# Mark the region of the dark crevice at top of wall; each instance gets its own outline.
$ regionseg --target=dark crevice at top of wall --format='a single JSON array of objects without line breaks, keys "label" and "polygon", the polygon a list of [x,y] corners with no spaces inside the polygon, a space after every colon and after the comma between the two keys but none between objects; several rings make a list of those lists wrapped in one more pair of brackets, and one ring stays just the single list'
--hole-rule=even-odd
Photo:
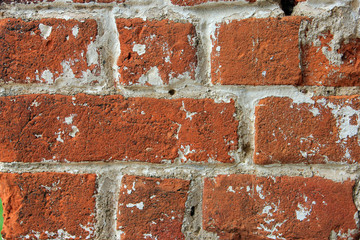
[{"label": "dark crevice at top of wall", "polygon": [[280,5],[281,8],[284,12],[286,16],[290,16],[292,14],[294,6],[296,5],[296,1],[294,0],[281,0]]}]

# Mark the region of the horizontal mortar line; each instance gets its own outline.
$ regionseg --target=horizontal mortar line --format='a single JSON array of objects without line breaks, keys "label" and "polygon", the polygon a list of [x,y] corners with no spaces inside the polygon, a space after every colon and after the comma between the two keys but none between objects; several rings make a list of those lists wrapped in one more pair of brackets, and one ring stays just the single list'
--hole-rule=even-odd
[{"label": "horizontal mortar line", "polygon": [[[293,90],[297,90],[300,94],[307,95],[301,92],[307,89],[308,93],[314,93],[314,96],[319,96],[323,95],[328,96],[340,96],[344,95],[343,92],[335,92],[338,90],[346,91],[346,95],[356,95],[360,94],[360,87],[322,87],[302,86],[280,85],[256,86],[238,86],[234,85],[212,86],[200,86],[196,85],[194,86],[188,86],[185,88],[182,86],[175,87],[171,86],[167,86],[164,88],[133,88],[135,89],[128,88],[124,88],[125,94],[121,93],[124,95],[145,96],[152,95],[159,95],[172,99],[182,97],[181,95],[188,96],[194,96],[194,98],[202,98],[198,94],[203,94],[212,98],[216,97],[218,95],[225,95],[232,94],[236,95],[240,97],[239,93],[244,92],[244,93],[249,92],[256,91],[260,93],[262,92],[266,94],[263,95],[270,95],[287,96],[291,97],[292,92],[288,92],[289,89]],[[166,93],[162,93],[158,91],[168,91],[170,88],[178,92],[171,96]]]},{"label": "horizontal mortar line", "polygon": [[[66,2],[68,3],[54,1],[56,2],[44,2],[38,3],[31,5],[24,3],[16,3],[16,5],[6,5],[2,6],[4,10],[12,9],[16,7],[17,10],[46,10],[51,11],[52,9],[48,7],[55,7],[60,9],[58,10],[69,10],[86,9],[86,10],[107,8],[114,9],[127,9],[127,6],[137,7],[152,8],[156,7],[156,1],[130,1],[123,3],[116,3],[116,1],[107,3],[92,2],[86,3],[82,3]],[[182,12],[186,12],[197,13],[202,14],[205,9],[209,12],[218,12],[219,9],[224,10],[233,10],[233,7],[240,7],[244,9],[248,8],[251,9],[255,8],[262,9],[266,9],[270,6],[279,6],[279,9],[281,9],[279,4],[267,2],[256,2],[251,4],[238,1],[239,2],[233,1],[235,2],[210,2],[196,5],[192,6],[181,6],[169,3],[160,5],[161,6],[166,7],[170,10],[175,10]]]},{"label": "horizontal mortar line", "polygon": [[[316,92],[316,96],[320,95],[331,96],[340,96],[344,95],[343,92],[336,92],[336,90],[346,91],[346,95],[355,95],[360,94],[360,86],[348,87],[325,87],[281,85],[254,86],[222,85],[209,86],[203,85],[174,86],[169,85],[158,87],[124,87],[124,89],[117,89],[113,88],[109,89],[95,90],[93,88],[75,87],[70,90],[72,91],[65,90],[51,86],[40,86],[35,84],[21,85],[7,85],[0,85],[1,95],[4,96],[13,96],[35,94],[67,95],[72,96],[76,94],[85,94],[97,96],[114,95],[120,95],[126,97],[147,97],[171,99],[175,99],[184,97],[197,99],[205,97],[214,98],[218,95],[220,96],[224,95],[233,94],[242,97],[238,94],[255,91],[261,93],[265,93],[265,95],[292,96],[287,90],[297,90],[301,95],[303,90],[306,90],[311,93]],[[173,88],[176,92],[174,95],[170,95],[168,91]]]},{"label": "horizontal mortar line", "polygon": [[[308,165],[302,164],[289,164],[279,165],[281,164],[265,165],[266,166],[251,164],[220,164],[161,164],[149,163],[127,162],[84,162],[82,163],[0,163],[0,172],[12,172],[16,173],[29,172],[60,172],[83,173],[94,173],[103,174],[109,172],[118,171],[122,174],[129,174],[151,176],[155,175],[164,176],[182,175],[185,173],[192,176],[213,176],[227,174],[252,174],[260,176],[280,176],[284,175],[291,176],[301,176],[305,173],[317,176],[321,176],[326,175],[328,171],[342,171],[347,177],[352,178],[357,177],[360,173],[360,164],[349,165],[332,163],[330,164],[312,164]],[[337,178],[337,175],[329,178]]]}]

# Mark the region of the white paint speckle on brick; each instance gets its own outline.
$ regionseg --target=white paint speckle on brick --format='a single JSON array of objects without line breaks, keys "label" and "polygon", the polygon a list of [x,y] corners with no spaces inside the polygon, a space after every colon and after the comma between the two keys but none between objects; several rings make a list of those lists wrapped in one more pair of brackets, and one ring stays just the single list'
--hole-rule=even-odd
[{"label": "white paint speckle on brick", "polygon": [[70,136],[74,138],[79,131],[80,130],[76,127],[78,126],[71,126],[72,130],[69,134]]},{"label": "white paint speckle on brick", "polygon": [[360,113],[358,110],[354,109],[350,106],[346,106],[336,105],[328,102],[327,106],[331,109],[334,116],[337,122],[337,126],[340,130],[339,134],[339,138],[342,140],[358,135],[360,124],[358,120],[356,124],[354,124],[354,125],[350,123],[351,117],[355,117],[360,120]]},{"label": "white paint speckle on brick", "polygon": [[86,55],[88,66],[91,66],[93,64],[98,64],[99,57],[96,44],[93,42],[91,42],[88,46]]},{"label": "white paint speckle on brick", "polygon": [[256,190],[258,194],[261,199],[265,199],[265,197],[262,192],[263,187],[258,185],[256,185]]},{"label": "white paint speckle on brick", "polygon": [[65,118],[64,123],[68,124],[69,125],[73,123],[73,119],[76,115],[77,117],[77,114],[70,114],[70,116],[66,117]]},{"label": "white paint speckle on brick", "polygon": [[143,210],[144,206],[144,203],[142,202],[138,203],[134,203],[136,204],[130,203],[126,204],[126,207],[130,208],[135,207],[136,207],[140,210]]},{"label": "white paint speckle on brick", "polygon": [[137,53],[137,54],[141,56],[142,55],[146,53],[146,45],[142,44],[134,44],[133,48],[132,50]]},{"label": "white paint speckle on brick", "polygon": [[185,112],[186,114],[186,115],[185,119],[189,119],[192,120],[192,117],[198,113],[196,112],[191,112],[187,110],[186,111],[185,104],[182,100],[182,106],[181,110]]},{"label": "white paint speckle on brick", "polygon": [[50,70],[46,70],[42,72],[41,77],[46,83],[51,84],[54,82],[54,78],[53,74]]},{"label": "white paint speckle on brick", "polygon": [[79,28],[78,25],[74,26],[72,29],[72,33],[75,38],[77,38],[79,32]]},{"label": "white paint speckle on brick", "polygon": [[163,85],[163,80],[162,80],[157,67],[153,67],[145,74],[144,74],[140,77],[138,81],[140,85],[146,85],[146,83],[147,83],[153,86],[158,86]]},{"label": "white paint speckle on brick", "polygon": [[229,192],[236,193],[232,186],[229,186],[227,190],[227,192]]},{"label": "white paint speckle on brick", "polygon": [[61,136],[64,132],[62,131],[58,131],[60,132],[56,132],[55,135],[57,135],[56,141],[57,140],[59,142],[64,143],[64,141]]},{"label": "white paint speckle on brick", "polygon": [[302,221],[306,219],[310,214],[311,213],[311,209],[309,209],[301,204],[299,202],[298,205],[298,210],[296,210],[296,216],[297,220]]},{"label": "white paint speckle on brick", "polygon": [[43,24],[39,24],[39,28],[41,32],[41,36],[45,39],[47,39],[50,35],[52,31],[52,26],[48,26]]}]

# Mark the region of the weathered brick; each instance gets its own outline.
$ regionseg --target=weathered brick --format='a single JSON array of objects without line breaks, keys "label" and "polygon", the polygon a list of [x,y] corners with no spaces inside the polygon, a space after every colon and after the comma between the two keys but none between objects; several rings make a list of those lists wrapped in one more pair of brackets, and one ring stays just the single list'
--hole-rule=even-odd
[{"label": "weathered brick", "polygon": [[181,231],[185,209],[185,203],[187,198],[190,182],[186,180],[174,179],[165,179],[134,176],[123,176],[119,199],[119,209],[117,221],[117,228],[122,231],[121,239],[185,239]]},{"label": "weathered brick", "polygon": [[116,21],[119,34],[121,53],[117,63],[119,68],[120,77],[119,82],[124,85],[140,84],[143,85],[156,85],[167,84],[175,78],[179,78],[183,75],[194,79],[196,64],[197,66],[196,47],[196,35],[194,26],[189,23],[178,23],[166,20],[159,21],[155,20],[152,21],[136,18],[134,19],[117,19]]},{"label": "weathered brick", "polygon": [[324,51],[330,51],[332,50],[328,43],[333,39],[333,35],[329,31],[319,36],[320,46],[315,46],[314,44],[302,46],[303,50],[303,69],[304,79],[302,85],[334,86],[360,86],[360,38],[350,39],[349,38],[348,43],[343,43],[336,52],[336,53],[341,55],[341,64],[336,64],[331,61],[325,56]]},{"label": "weathered brick", "polygon": [[[238,0],[171,0],[172,3],[176,5],[185,6],[192,6],[201,4],[205,3],[218,2],[233,2]],[[246,0],[246,1],[251,3],[256,2],[256,0]]]},{"label": "weathered brick", "polygon": [[336,182],[318,177],[307,178],[299,177],[259,177],[252,175],[222,175],[214,178],[206,178],[204,183],[203,202],[203,226],[205,230],[217,233],[223,239],[329,239],[330,235],[336,237],[331,239],[358,239],[357,210],[352,199],[354,182],[352,181]]},{"label": "weathered brick", "polygon": [[108,161],[112,160],[143,161],[159,163],[163,160],[174,160],[181,153],[183,161],[206,161],[210,159],[222,162],[233,162],[228,152],[237,148],[237,130],[238,122],[234,117],[235,109],[234,102],[226,103],[216,103],[210,99],[180,99],[172,100],[145,98],[133,98],[125,99],[121,96],[94,96],[81,94],[76,96],[50,95],[26,95],[0,98],[0,155],[0,161],[7,162],[17,161],[24,162],[37,162],[45,160],[66,161],[96,161],[101,160]]},{"label": "weathered brick", "polygon": [[258,164],[285,163],[313,163],[344,162],[351,163],[360,162],[359,130],[360,100],[359,96],[338,96],[334,97],[314,97],[306,103],[298,103],[287,97],[270,97],[261,100],[256,108],[255,135],[255,149],[254,162]]},{"label": "weathered brick", "polygon": [[213,39],[213,47],[211,56],[212,60],[212,81],[214,84],[235,85],[281,85],[285,84],[296,85],[301,81],[301,73],[299,55],[299,27],[302,21],[307,19],[303,17],[287,17],[285,18],[275,18],[235,20],[228,23],[223,23],[219,25],[215,33],[215,39]]},{"label": "weathered brick", "polygon": [[[98,75],[100,70],[96,49],[92,49],[97,35],[97,25],[95,20],[86,20],[82,21],[58,19],[48,19],[36,20],[27,22],[20,19],[2,19],[0,22],[0,48],[2,52],[0,56],[0,79],[4,82],[27,83],[52,83],[66,72],[76,78],[84,77],[84,72],[88,72],[94,75]],[[93,56],[88,60],[87,55],[91,49]]]},{"label": "weathered brick", "polygon": [[0,174],[0,198],[2,199],[4,212],[4,225],[1,233],[4,239],[93,239],[95,236],[94,230],[95,218],[95,197],[96,191],[95,186],[96,174],[79,174],[57,173],[43,172],[45,173],[24,173],[20,174],[10,173],[6,173]]}]

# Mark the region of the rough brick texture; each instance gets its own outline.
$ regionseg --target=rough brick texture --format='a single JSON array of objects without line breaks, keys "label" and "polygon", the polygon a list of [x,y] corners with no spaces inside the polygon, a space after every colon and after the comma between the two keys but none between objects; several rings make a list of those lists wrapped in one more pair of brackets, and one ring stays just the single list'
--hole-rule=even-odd
[{"label": "rough brick texture", "polygon": [[131,176],[124,176],[122,180],[122,184],[119,197],[119,210],[117,224],[117,228],[122,231],[121,239],[185,239],[181,231],[185,209],[185,202],[187,198],[189,187],[189,181],[177,179],[165,179]]},{"label": "rough brick texture", "polygon": [[333,39],[333,35],[329,31],[319,36],[320,46],[314,46],[314,44],[302,46],[303,50],[303,68],[304,80],[303,85],[333,86],[360,86],[360,39],[358,38],[348,40],[348,43],[342,43],[340,47],[336,52],[341,56],[341,64],[337,64],[333,63],[325,56],[324,51],[328,51],[332,50],[328,43]]},{"label": "rough brick texture", "polygon": [[119,34],[121,53],[117,63],[119,68],[120,78],[119,80],[121,84],[126,85],[138,84],[145,85],[155,85],[168,84],[172,79],[181,77],[183,75],[194,79],[196,65],[197,61],[196,54],[196,46],[195,29],[193,25],[189,23],[178,23],[166,20],[156,21],[146,21],[137,18],[135,19],[116,19]]},{"label": "rough brick texture", "polygon": [[284,84],[297,85],[302,80],[299,56],[299,25],[307,18],[299,17],[287,17],[285,18],[274,18],[256,19],[252,18],[243,20],[236,20],[218,25],[213,42],[213,47],[211,56],[212,60],[212,65],[211,70],[213,83],[227,85],[286,85]]},{"label": "rough brick texture", "polygon": [[360,109],[360,100],[359,96],[344,96],[342,97],[316,97],[312,98],[311,103],[297,103],[289,98],[272,97],[261,100],[256,108],[255,139],[255,150],[254,161],[258,164],[285,163],[318,163],[337,162],[358,163],[360,156],[360,150],[358,134]]},{"label": "rough brick texture", "polygon": [[317,177],[308,178],[296,177],[257,177],[253,175],[223,175],[212,178],[205,178],[203,197],[203,225],[206,230],[217,233],[223,239],[327,239],[331,236],[335,239],[356,239],[358,230],[356,223],[357,211],[352,198],[353,181],[346,181],[341,183]]},{"label": "rough brick texture", "polygon": [[[34,239],[149,240],[188,239],[263,240],[267,239],[308,240],[360,240],[360,111],[360,0],[47,0],[0,0],[0,210],[3,201],[5,223],[0,239]],[[0,231],[3,224],[0,213]]]},{"label": "rough brick texture", "polygon": [[5,162],[19,161],[24,162],[36,162],[46,160],[70,161],[125,160],[144,161],[158,163],[164,160],[173,160],[180,156],[182,161],[206,161],[210,159],[225,162],[233,162],[228,153],[237,147],[237,129],[238,123],[233,116],[235,111],[234,102],[226,103],[216,103],[212,100],[208,99],[197,100],[193,99],[182,99],[172,100],[145,98],[131,98],[126,100],[120,96],[94,96],[81,94],[76,96],[46,95],[31,95],[0,98],[0,147],[0,161]]},{"label": "rough brick texture", "polygon": [[2,52],[0,56],[0,79],[4,82],[27,83],[52,83],[59,77],[65,73],[70,76],[77,78],[83,77],[84,72],[90,72],[95,75],[99,74],[100,68],[98,64],[98,59],[87,60],[88,47],[92,47],[97,35],[97,25],[95,20],[87,20],[81,21],[57,19],[48,19],[36,20],[27,22],[20,19],[2,19],[0,22],[0,48]]},{"label": "rough brick texture", "polygon": [[20,174],[10,173],[4,173],[0,174],[0,198],[2,199],[4,212],[4,225],[1,233],[4,239],[93,239],[95,236],[95,198],[94,194],[96,193],[95,184],[96,176],[93,174],[83,174],[79,175],[64,173],[24,173]]}]

